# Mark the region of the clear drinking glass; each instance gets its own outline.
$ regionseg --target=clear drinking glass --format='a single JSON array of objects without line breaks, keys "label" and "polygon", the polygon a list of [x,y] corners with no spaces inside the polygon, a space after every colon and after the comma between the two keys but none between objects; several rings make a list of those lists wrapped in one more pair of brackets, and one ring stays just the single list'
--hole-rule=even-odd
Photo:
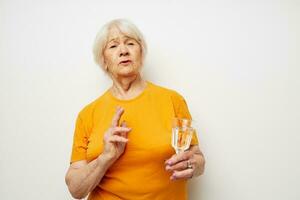
[{"label": "clear drinking glass", "polygon": [[172,147],[175,149],[176,153],[177,154],[178,154],[186,150],[190,147],[190,142],[191,144],[192,137],[195,131],[193,127],[192,126],[192,120],[188,119],[180,118],[174,118],[172,122]]}]

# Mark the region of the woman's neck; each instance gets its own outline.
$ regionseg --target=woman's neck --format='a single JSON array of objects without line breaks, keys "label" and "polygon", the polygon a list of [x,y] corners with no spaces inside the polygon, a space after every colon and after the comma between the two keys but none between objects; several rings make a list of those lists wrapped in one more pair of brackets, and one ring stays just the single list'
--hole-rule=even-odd
[{"label": "woman's neck", "polygon": [[126,100],[131,99],[137,96],[143,92],[147,85],[146,81],[141,78],[140,74],[136,74],[138,75],[127,77],[123,77],[113,78],[113,84],[111,88],[110,89],[111,92],[116,98]]}]

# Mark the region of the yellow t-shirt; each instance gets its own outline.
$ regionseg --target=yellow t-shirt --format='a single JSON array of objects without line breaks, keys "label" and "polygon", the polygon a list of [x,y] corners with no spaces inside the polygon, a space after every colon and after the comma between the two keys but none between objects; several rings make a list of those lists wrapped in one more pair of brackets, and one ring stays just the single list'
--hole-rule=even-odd
[{"label": "yellow t-shirt", "polygon": [[[71,162],[82,160],[91,161],[99,156],[103,149],[103,135],[110,125],[117,106],[123,107],[125,111],[120,120],[121,123],[124,119],[129,127],[133,128],[128,135],[128,142],[125,151],[121,156],[108,170],[97,187],[89,195],[89,200],[118,200],[122,199],[135,200],[182,200],[187,199],[186,180],[171,181],[169,178],[171,174],[165,170],[165,160],[171,157],[175,152],[171,145],[171,121],[173,117],[191,118],[187,105],[183,97],[176,92],[156,85],[148,81],[145,90],[139,95],[133,99],[129,100],[120,100],[116,98],[107,90],[104,94],[81,110],[77,118],[72,153],[71,158]],[[194,134],[191,144],[193,145],[198,144],[197,136]]]}]

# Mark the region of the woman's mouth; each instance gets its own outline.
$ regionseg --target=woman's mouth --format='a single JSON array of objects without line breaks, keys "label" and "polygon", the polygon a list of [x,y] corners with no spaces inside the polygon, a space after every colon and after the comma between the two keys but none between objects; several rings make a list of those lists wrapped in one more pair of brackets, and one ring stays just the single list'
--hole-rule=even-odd
[{"label": "woman's mouth", "polygon": [[119,64],[123,65],[127,65],[131,63],[133,61],[129,60],[124,60],[119,63]]}]

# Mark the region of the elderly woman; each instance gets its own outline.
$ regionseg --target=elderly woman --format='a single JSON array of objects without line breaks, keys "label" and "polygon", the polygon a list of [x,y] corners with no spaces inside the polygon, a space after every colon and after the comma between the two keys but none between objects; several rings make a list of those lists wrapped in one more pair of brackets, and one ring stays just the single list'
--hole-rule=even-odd
[{"label": "elderly woman", "polygon": [[101,96],[86,106],[79,112],[76,123],[70,166],[66,175],[66,183],[71,194],[75,198],[80,199],[89,195],[88,199],[95,200],[127,199],[132,200],[164,200],[168,199],[179,200],[187,199],[187,191],[186,184],[188,179],[203,174],[205,159],[198,146],[197,137],[193,136],[190,148],[186,151],[177,155],[171,145],[171,121],[173,117],[186,118],[191,118],[187,105],[183,97],[175,91],[159,86],[142,78],[141,72],[146,52],[146,44],[141,33],[133,24],[126,20],[113,20],[105,25],[97,35],[94,46],[94,59],[112,79],[112,86]]}]

